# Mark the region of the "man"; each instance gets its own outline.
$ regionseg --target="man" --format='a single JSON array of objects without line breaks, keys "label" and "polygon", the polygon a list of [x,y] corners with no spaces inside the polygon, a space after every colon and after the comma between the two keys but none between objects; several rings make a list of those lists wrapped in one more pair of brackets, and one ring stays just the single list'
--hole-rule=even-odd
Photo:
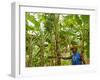
[{"label": "man", "polygon": [[70,59],[72,59],[72,65],[81,65],[82,63],[85,64],[85,62],[83,56],[83,50],[81,54],[77,52],[77,47],[73,47],[72,49],[71,47],[72,52],[72,56],[68,57],[60,57],[65,60]]},{"label": "man", "polygon": [[[85,64],[85,61],[83,55],[83,50],[81,53],[77,52],[77,47],[73,46],[71,49],[72,51],[72,55],[68,57],[64,57],[60,56],[58,58],[66,60],[71,59],[72,63],[72,65],[78,65]],[[50,56],[47,58],[56,58],[58,57],[54,57]]]}]

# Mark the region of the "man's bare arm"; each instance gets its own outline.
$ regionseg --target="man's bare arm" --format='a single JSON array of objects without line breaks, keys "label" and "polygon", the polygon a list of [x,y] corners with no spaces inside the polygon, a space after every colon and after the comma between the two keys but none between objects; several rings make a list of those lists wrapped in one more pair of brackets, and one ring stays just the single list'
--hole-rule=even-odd
[{"label": "man's bare arm", "polygon": [[70,57],[61,57],[61,59],[67,60],[68,59],[72,59],[72,56],[68,56]]},{"label": "man's bare arm", "polygon": [[59,56],[59,57],[50,56],[47,58],[54,58],[54,59],[56,58],[65,59],[63,60],[72,59],[72,56],[66,57]]}]

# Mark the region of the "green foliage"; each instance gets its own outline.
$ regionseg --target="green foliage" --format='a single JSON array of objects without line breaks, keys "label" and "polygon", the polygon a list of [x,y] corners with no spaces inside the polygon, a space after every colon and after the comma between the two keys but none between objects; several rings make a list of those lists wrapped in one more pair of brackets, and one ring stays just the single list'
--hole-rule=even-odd
[{"label": "green foliage", "polygon": [[[77,50],[81,51],[79,52],[84,51],[84,56],[86,56],[87,60],[90,58],[89,49],[90,45],[89,47],[89,19],[90,19],[89,15],[70,14],[63,14],[45,13],[34,13],[26,12],[25,16],[26,20],[26,66],[28,67],[37,66],[48,66],[65,65],[69,65],[71,64],[71,60],[65,61],[58,58],[53,59],[47,58],[50,56],[57,56],[55,57],[64,56],[69,56],[73,53],[70,50],[70,46],[75,45],[77,45],[79,49]],[[69,53],[71,54],[68,54]]]}]

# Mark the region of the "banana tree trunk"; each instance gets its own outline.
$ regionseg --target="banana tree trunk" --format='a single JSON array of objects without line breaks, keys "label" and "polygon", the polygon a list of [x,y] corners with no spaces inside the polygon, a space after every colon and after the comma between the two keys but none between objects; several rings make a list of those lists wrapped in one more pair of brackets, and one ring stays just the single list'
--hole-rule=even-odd
[{"label": "banana tree trunk", "polygon": [[32,36],[30,36],[29,45],[29,65],[28,63],[29,67],[32,67]]},{"label": "banana tree trunk", "polygon": [[59,23],[59,16],[57,15],[55,15],[55,21],[54,26],[55,28],[54,32],[55,36],[55,53],[57,58],[55,59],[56,65],[61,65],[61,59],[58,57],[61,56],[60,51],[59,38],[59,26],[60,28],[58,21]]},{"label": "banana tree trunk", "polygon": [[41,33],[41,37],[40,44],[41,42],[40,47],[40,66],[44,66],[45,62],[44,55],[44,36],[42,30]]}]

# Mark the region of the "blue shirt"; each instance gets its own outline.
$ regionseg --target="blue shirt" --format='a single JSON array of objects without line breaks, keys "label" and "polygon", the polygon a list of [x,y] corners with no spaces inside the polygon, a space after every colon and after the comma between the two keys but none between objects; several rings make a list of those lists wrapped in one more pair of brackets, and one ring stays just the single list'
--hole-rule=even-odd
[{"label": "blue shirt", "polygon": [[79,53],[76,53],[72,55],[72,65],[78,65],[82,64],[82,62],[81,57]]}]

